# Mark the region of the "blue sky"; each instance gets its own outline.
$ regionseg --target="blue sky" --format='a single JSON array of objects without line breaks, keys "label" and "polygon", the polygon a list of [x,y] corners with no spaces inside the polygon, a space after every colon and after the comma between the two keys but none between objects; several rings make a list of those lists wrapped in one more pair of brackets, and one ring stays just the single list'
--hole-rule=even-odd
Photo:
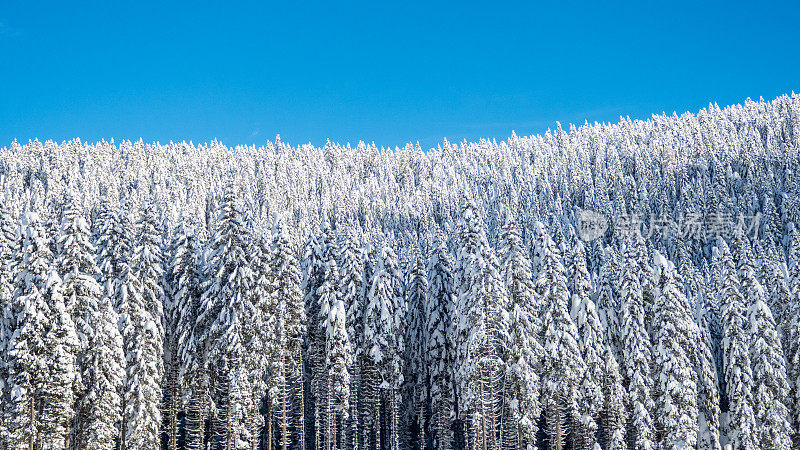
[{"label": "blue sky", "polygon": [[695,111],[715,101],[721,105],[800,91],[800,5],[796,2],[585,2],[348,2],[204,2],[113,2],[0,2],[0,148],[13,140],[82,138],[91,142],[103,138],[201,142],[217,138],[228,145],[262,143],[278,134],[291,144],[366,141],[389,147],[417,140],[425,147],[435,146],[444,136],[453,141],[483,137],[503,139],[514,130],[520,135],[542,133],[556,123],[616,122],[621,114],[644,119],[653,113]]}]

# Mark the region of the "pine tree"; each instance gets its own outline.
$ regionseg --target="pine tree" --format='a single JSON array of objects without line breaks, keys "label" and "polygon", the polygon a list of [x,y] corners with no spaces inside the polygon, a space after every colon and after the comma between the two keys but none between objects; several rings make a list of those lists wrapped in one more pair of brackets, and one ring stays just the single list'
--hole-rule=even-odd
[{"label": "pine tree", "polygon": [[459,410],[464,412],[468,425],[468,438],[473,446],[493,449],[497,447],[497,423],[494,409],[502,388],[496,383],[505,367],[500,351],[508,341],[508,336],[504,336],[508,325],[501,322],[505,319],[501,312],[508,298],[499,275],[499,264],[487,241],[484,225],[480,219],[475,205],[468,200],[461,212],[460,235],[461,246],[458,251],[455,275],[457,289],[456,312],[456,343],[455,380],[458,391]]},{"label": "pine tree", "polygon": [[407,388],[406,398],[410,404],[409,409],[418,428],[417,446],[422,450],[426,449],[428,432],[427,427],[427,412],[429,408],[427,404],[429,389],[427,382],[428,378],[428,367],[425,362],[425,352],[428,348],[425,321],[425,300],[427,296],[428,286],[427,276],[424,262],[421,255],[417,253],[409,275],[406,290],[406,301],[408,305],[408,313],[407,326],[405,330],[406,353],[405,358],[405,371],[404,378]]},{"label": "pine tree", "polygon": [[505,448],[520,448],[527,445],[535,446],[538,429],[538,419],[541,414],[539,362],[544,352],[540,339],[542,326],[539,314],[542,308],[536,297],[531,272],[530,262],[515,224],[510,222],[505,225],[501,238],[503,251],[500,267],[510,305],[510,340],[508,372],[506,377],[509,413],[505,419],[505,426],[514,430],[505,433],[506,439]]},{"label": "pine tree", "polygon": [[789,412],[784,402],[789,392],[783,351],[773,317],[766,303],[766,293],[756,277],[749,247],[745,247],[740,271],[742,292],[748,304],[748,319],[749,339],[747,343],[750,350],[753,382],[753,405],[758,433],[756,438],[760,448],[769,449],[788,449],[791,445],[791,428]]},{"label": "pine tree", "polygon": [[657,252],[654,258],[656,284],[654,316],[656,321],[655,364],[657,371],[654,375],[656,404],[656,427],[660,435],[658,439],[663,445],[690,448],[696,447],[698,434],[697,381],[692,362],[695,351],[696,326],[688,309],[688,301],[678,285],[674,265]]},{"label": "pine tree", "polygon": [[[302,264],[303,277],[302,288],[304,295],[304,303],[308,320],[306,340],[309,377],[307,377],[311,398],[308,405],[309,411],[313,411],[313,428],[309,429],[309,434],[314,436],[313,448],[319,450],[322,444],[321,435],[321,412],[318,406],[323,400],[323,385],[322,381],[324,358],[324,348],[325,336],[319,320],[320,308],[319,296],[317,290],[322,284],[324,276],[324,244],[327,238],[324,234],[319,239],[312,234],[304,248]],[[310,421],[311,416],[306,415]]]},{"label": "pine tree", "polygon": [[789,284],[791,295],[790,301],[783,325],[785,342],[787,370],[790,391],[788,401],[791,406],[791,421],[795,431],[794,440],[796,449],[800,442],[800,433],[797,432],[800,425],[800,235],[796,231],[792,237],[790,249],[790,258],[792,262],[790,271]]},{"label": "pine tree", "polygon": [[620,373],[620,369],[610,346],[606,345],[603,354],[603,376],[602,387],[604,400],[600,423],[602,432],[600,437],[604,443],[604,448],[611,450],[625,450],[627,446],[625,438],[626,432],[626,418],[624,402],[625,393],[622,384],[622,377]]},{"label": "pine tree", "polygon": [[247,339],[246,318],[256,314],[250,289],[253,281],[252,271],[249,265],[247,253],[250,234],[244,223],[242,210],[236,193],[230,185],[226,191],[216,223],[216,229],[211,244],[208,266],[209,276],[204,285],[198,316],[198,324],[202,331],[201,341],[205,342],[205,359],[214,380],[214,397],[217,411],[214,423],[214,445],[226,449],[238,448],[250,441],[249,430],[242,416],[249,407],[243,393],[248,393],[247,378],[242,372],[242,361],[245,356]]},{"label": "pine tree", "polygon": [[[366,352],[374,366],[378,395],[383,407],[373,412],[376,418],[373,424],[376,428],[373,439],[375,448],[381,448],[380,435],[384,435],[387,441],[386,446],[391,450],[398,450],[399,444],[397,397],[399,388],[403,383],[403,376],[400,358],[404,350],[401,316],[403,310],[400,289],[401,280],[394,251],[385,242],[381,247],[371,284],[365,316],[365,328],[364,341],[367,346]],[[384,433],[379,429],[381,423],[380,410],[385,410],[387,416],[383,418],[387,425]],[[378,402],[374,402],[373,407],[378,408]]]},{"label": "pine tree", "polygon": [[[49,364],[48,343],[46,338],[51,305],[63,304],[60,281],[57,274],[51,270],[52,256],[47,237],[37,215],[29,212],[24,215],[20,227],[21,245],[17,250],[15,257],[19,268],[15,278],[15,288],[11,308],[13,327],[7,346],[7,367],[10,396],[9,413],[5,421],[6,431],[4,446],[8,448],[35,448],[42,437],[52,443],[52,437],[46,428],[60,426],[62,440],[60,444],[65,446],[69,420],[73,414],[71,401],[64,411],[52,411],[52,405],[45,405],[45,397],[51,387],[49,383],[58,384],[66,382],[66,389],[60,393],[70,400],[74,399],[73,382],[75,378],[74,372],[70,371],[69,376],[56,380],[48,380]],[[45,407],[57,416],[45,418],[42,413]],[[74,362],[75,348],[71,354],[64,357],[71,357],[69,362]]]},{"label": "pine tree", "polygon": [[543,318],[544,337],[543,341],[544,353],[542,364],[542,392],[549,443],[549,449],[564,449],[565,441],[564,430],[568,420],[578,414],[578,402],[579,384],[583,378],[587,369],[580,352],[578,330],[569,313],[569,292],[560,254],[552,239],[544,232],[542,223],[536,223],[537,232],[544,236],[541,248],[540,270],[536,282],[536,287],[541,296],[544,305]]},{"label": "pine tree", "polygon": [[431,429],[432,439],[432,448],[449,448],[452,440],[450,423],[455,414],[453,407],[453,390],[452,367],[453,360],[450,324],[452,323],[451,312],[455,304],[451,262],[443,238],[439,235],[428,262],[427,277],[429,284],[425,307],[427,346],[425,353],[425,362],[428,368],[431,407],[433,416]]},{"label": "pine tree", "polygon": [[628,423],[628,447],[633,450],[645,450],[653,448],[654,433],[652,413],[654,409],[652,394],[652,380],[650,370],[652,362],[652,352],[650,340],[645,325],[645,312],[641,280],[650,276],[641,271],[641,266],[637,260],[640,256],[630,240],[623,250],[622,272],[620,282],[620,297],[622,305],[621,336],[622,350],[622,366],[624,370],[624,382],[627,393],[627,409],[630,419]]},{"label": "pine tree", "polygon": [[752,407],[753,391],[753,382],[745,320],[745,300],[741,293],[737,271],[727,244],[721,239],[714,250],[721,264],[720,293],[720,302],[722,306],[722,330],[723,334],[722,347],[729,413],[730,430],[727,437],[731,448],[735,450],[753,449],[758,447],[758,437],[755,419]]},{"label": "pine tree", "polygon": [[325,323],[326,337],[326,358],[325,363],[327,374],[326,414],[327,418],[326,448],[343,448],[341,437],[337,438],[337,433],[344,434],[342,424],[346,423],[349,412],[350,368],[353,358],[351,348],[346,329],[346,313],[344,305],[338,294],[338,269],[334,259],[327,261],[325,280],[320,288],[320,295],[322,307],[320,312]]},{"label": "pine tree", "polygon": [[8,358],[9,350],[8,345],[10,341],[14,325],[12,309],[14,286],[14,252],[17,244],[14,229],[14,223],[6,196],[0,204],[0,443],[5,440],[6,432],[5,421],[9,413],[8,408],[11,404],[9,387],[7,383],[8,377],[7,369],[9,363]]},{"label": "pine tree", "polygon": [[[698,332],[695,346],[696,350],[694,362],[698,378],[698,397],[697,401],[699,412],[698,448],[702,448],[714,450],[719,450],[721,446],[720,441],[720,398],[718,389],[719,385],[717,367],[714,359],[711,334],[709,330],[707,322],[701,322],[698,327]],[[705,312],[701,311],[701,317],[705,316]]]},{"label": "pine tree", "polygon": [[339,270],[339,283],[341,299],[345,306],[347,315],[346,316],[347,333],[353,352],[353,363],[351,367],[350,405],[351,409],[349,416],[350,427],[347,431],[349,438],[349,444],[354,448],[359,448],[359,437],[361,433],[359,421],[359,409],[363,400],[360,396],[362,379],[361,375],[363,340],[364,312],[363,292],[364,288],[364,281],[363,256],[359,247],[351,224],[348,231],[343,234],[338,245],[337,263]]},{"label": "pine tree", "polygon": [[177,446],[178,424],[177,412],[180,407],[186,408],[186,444],[189,449],[196,450],[202,440],[200,422],[202,397],[200,365],[195,325],[199,296],[200,283],[198,269],[199,244],[193,226],[181,222],[175,230],[170,246],[167,267],[167,283],[170,288],[170,307],[165,310],[168,335],[165,347],[169,348],[167,376],[170,378],[166,384],[168,390],[167,417],[164,418],[168,449]]},{"label": "pine tree", "polygon": [[77,414],[74,423],[74,444],[79,447],[85,447],[91,443],[98,448],[112,448],[117,432],[116,425],[119,421],[120,393],[122,377],[122,340],[117,326],[118,317],[97,279],[103,278],[96,262],[88,223],[76,209],[72,195],[68,193],[63,206],[60,234],[58,240],[58,266],[61,272],[63,294],[67,310],[71,312],[76,325],[81,348],[77,361],[80,374],[81,386],[78,393]]},{"label": "pine tree", "polygon": [[[304,399],[302,357],[302,347],[306,324],[305,308],[300,287],[300,276],[295,255],[284,225],[280,222],[276,224],[269,263],[271,280],[278,309],[284,317],[285,331],[284,348],[280,349],[284,362],[283,367],[285,371],[283,375],[286,385],[280,387],[281,408],[289,408],[290,398],[294,398],[298,405],[294,414],[294,431],[296,446],[305,449]],[[283,440],[282,445],[283,450],[289,445],[288,415],[291,411],[282,410],[280,414]]]}]

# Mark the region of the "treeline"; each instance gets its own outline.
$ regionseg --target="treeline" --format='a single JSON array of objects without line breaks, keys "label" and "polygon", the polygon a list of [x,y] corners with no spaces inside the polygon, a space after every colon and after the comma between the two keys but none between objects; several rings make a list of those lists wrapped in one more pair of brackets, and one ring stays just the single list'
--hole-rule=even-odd
[{"label": "treeline", "polygon": [[423,151],[416,148],[388,150],[366,145],[291,148],[277,140],[263,148],[181,144],[33,142],[0,150],[0,268],[2,417],[0,437],[2,448],[300,448],[333,449],[462,448],[492,450],[519,448],[787,448],[798,445],[798,376],[800,372],[800,236],[796,232],[800,127],[800,98],[793,96],[692,114],[594,125],[499,143],[484,141]]}]

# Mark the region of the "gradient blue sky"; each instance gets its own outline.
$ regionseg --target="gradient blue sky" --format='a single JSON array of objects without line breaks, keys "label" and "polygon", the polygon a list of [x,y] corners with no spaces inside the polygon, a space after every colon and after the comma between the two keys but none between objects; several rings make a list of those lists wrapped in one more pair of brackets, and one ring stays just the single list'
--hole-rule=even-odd
[{"label": "gradient blue sky", "polygon": [[483,137],[504,139],[514,130],[520,135],[542,133],[556,123],[614,122],[622,115],[646,119],[653,113],[695,111],[715,101],[722,105],[800,90],[800,5],[796,2],[588,2],[584,3],[530,2],[348,2],[283,1],[279,2],[168,2],[52,2],[0,1],[0,148],[16,139],[125,139],[206,141],[217,138],[228,145],[261,143],[279,133],[285,142],[323,144],[326,138],[342,142],[373,141],[381,147],[418,141],[427,149],[446,137],[452,141]]}]

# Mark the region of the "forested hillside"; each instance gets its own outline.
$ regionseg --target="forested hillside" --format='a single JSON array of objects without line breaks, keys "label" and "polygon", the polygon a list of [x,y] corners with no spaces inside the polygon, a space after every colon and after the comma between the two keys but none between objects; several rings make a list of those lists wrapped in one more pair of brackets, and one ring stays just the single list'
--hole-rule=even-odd
[{"label": "forested hillside", "polygon": [[421,148],[380,149],[368,144],[291,147],[277,139],[261,147],[227,147],[220,143],[66,142],[13,142],[0,153],[0,449],[473,449],[627,449],[681,448],[784,449],[800,447],[800,198],[800,96],[795,95],[687,114],[556,129],[542,135]]}]

